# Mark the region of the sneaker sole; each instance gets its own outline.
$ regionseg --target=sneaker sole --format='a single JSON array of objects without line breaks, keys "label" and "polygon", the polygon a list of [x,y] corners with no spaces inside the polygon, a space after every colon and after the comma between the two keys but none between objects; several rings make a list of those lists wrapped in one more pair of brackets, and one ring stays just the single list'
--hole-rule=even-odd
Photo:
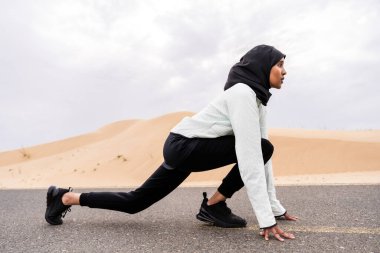
[{"label": "sneaker sole", "polygon": [[213,220],[208,217],[204,216],[200,213],[199,212],[196,216],[197,219],[203,222],[210,223],[208,224],[214,225],[214,220]]},{"label": "sneaker sole", "polygon": [[[47,201],[50,202],[51,202],[52,198],[53,198],[58,195],[58,190],[55,186],[51,186],[48,188],[47,195]],[[61,225],[63,223],[62,220],[58,221],[52,220],[47,216],[47,211],[46,209],[45,215],[45,219],[49,224],[54,225]]]},{"label": "sneaker sole", "polygon": [[197,219],[204,222],[211,224],[218,227],[229,228],[239,228],[246,227],[246,224],[235,224],[225,223],[225,222],[214,217],[209,215],[201,209],[199,213],[196,216]]}]

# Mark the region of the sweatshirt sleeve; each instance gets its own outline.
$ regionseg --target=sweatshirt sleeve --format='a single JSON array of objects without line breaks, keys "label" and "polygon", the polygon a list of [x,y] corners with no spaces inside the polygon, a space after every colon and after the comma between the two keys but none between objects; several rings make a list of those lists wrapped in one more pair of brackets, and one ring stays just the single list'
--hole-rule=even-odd
[{"label": "sweatshirt sleeve", "polygon": [[272,212],[271,206],[268,195],[266,177],[261,147],[261,138],[259,116],[259,109],[256,100],[255,93],[250,89],[231,89],[226,100],[228,110],[228,114],[235,137],[235,148],[241,177],[247,190],[248,196],[253,208],[260,227],[265,228],[276,225],[275,217]]},{"label": "sweatshirt sleeve", "polygon": [[[274,184],[273,176],[272,163],[272,159],[270,159],[265,165],[265,173],[267,185],[267,190],[269,198],[274,216],[279,216],[284,215],[286,211],[279,201],[276,196],[276,192]],[[268,134],[266,120],[266,107],[263,107],[262,114],[260,118],[261,137],[268,140]]]}]

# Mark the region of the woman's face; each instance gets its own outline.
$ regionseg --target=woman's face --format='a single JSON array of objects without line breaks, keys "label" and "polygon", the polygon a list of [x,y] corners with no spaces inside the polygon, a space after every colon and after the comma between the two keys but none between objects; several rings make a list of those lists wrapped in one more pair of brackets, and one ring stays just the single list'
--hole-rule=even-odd
[{"label": "woman's face", "polygon": [[283,58],[275,64],[271,69],[270,74],[270,80],[269,80],[271,88],[281,89],[282,84],[284,79],[284,77],[287,73],[284,67],[284,58]]}]

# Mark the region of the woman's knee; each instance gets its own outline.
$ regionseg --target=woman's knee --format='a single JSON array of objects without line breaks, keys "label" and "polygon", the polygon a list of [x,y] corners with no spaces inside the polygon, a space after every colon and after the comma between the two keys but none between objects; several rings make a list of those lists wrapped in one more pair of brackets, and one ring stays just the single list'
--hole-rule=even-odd
[{"label": "woman's knee", "polygon": [[272,144],[269,140],[265,139],[262,138],[261,141],[263,155],[265,162],[270,159],[273,154],[274,150],[274,146]]}]

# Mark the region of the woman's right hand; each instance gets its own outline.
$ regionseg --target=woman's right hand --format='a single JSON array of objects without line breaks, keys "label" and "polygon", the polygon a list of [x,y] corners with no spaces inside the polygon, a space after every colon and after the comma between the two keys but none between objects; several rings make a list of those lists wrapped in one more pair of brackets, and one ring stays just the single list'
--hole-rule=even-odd
[{"label": "woman's right hand", "polygon": [[270,233],[271,234],[273,234],[276,239],[280,241],[284,241],[283,237],[287,239],[295,239],[295,237],[293,234],[285,232],[284,231],[280,229],[278,225],[275,226],[271,228],[265,228],[262,232],[261,230],[260,235],[264,237],[265,240],[269,240]]}]

